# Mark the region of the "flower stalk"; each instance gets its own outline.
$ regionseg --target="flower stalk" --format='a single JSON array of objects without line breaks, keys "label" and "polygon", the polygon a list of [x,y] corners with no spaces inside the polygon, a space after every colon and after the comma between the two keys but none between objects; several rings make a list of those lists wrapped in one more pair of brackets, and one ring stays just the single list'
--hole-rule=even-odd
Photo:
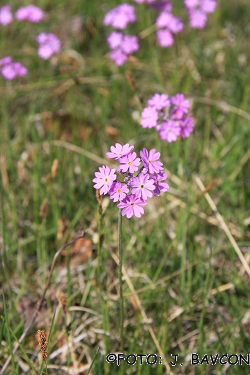
[{"label": "flower stalk", "polygon": [[122,255],[123,257],[122,248],[122,214],[121,209],[119,209],[118,220],[118,247],[119,267],[119,283],[120,303],[120,341],[121,353],[123,353],[124,349],[124,336],[123,332],[124,318],[124,302],[123,295],[122,274]]}]

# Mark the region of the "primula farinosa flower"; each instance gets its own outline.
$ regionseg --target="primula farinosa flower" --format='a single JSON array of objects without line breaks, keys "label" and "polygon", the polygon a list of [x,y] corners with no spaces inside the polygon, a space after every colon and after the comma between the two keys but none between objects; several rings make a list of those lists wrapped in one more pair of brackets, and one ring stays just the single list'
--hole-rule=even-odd
[{"label": "primula farinosa flower", "polygon": [[26,20],[33,23],[37,23],[41,21],[44,17],[44,12],[38,7],[34,5],[27,5],[29,6],[20,7],[17,11],[15,15],[17,20],[19,21],[23,21]]},{"label": "primula farinosa flower", "polygon": [[135,198],[137,197],[133,195],[128,195],[122,202],[117,205],[118,208],[122,209],[122,216],[127,216],[127,218],[131,218],[133,215],[139,218],[140,218],[143,213],[144,215],[144,210],[141,206],[147,205],[146,204],[146,202],[139,198]]},{"label": "primula farinosa flower", "polygon": [[186,99],[185,98],[183,94],[176,94],[176,96],[174,96],[171,98],[171,102],[174,106],[174,108],[172,112],[172,117],[176,119],[182,119],[183,115],[187,113],[190,107],[190,104],[188,100]]},{"label": "primula farinosa flower", "polygon": [[154,108],[157,110],[161,110],[166,107],[170,107],[170,100],[168,99],[168,95],[164,94],[159,95],[161,94],[155,93],[148,101],[149,106]]},{"label": "primula farinosa flower", "polygon": [[12,58],[11,56],[7,56],[1,59],[0,60],[0,69],[1,67],[2,66],[3,66],[7,64],[10,64],[12,62]]},{"label": "primula farinosa flower", "polygon": [[205,27],[207,20],[207,15],[208,13],[212,13],[215,11],[216,5],[216,0],[184,0],[184,3],[188,10],[190,22],[190,27],[200,29]]},{"label": "primula farinosa flower", "polygon": [[181,130],[178,122],[172,120],[168,120],[168,121],[162,123],[158,130],[159,135],[162,140],[165,140],[170,143],[177,140],[177,139],[180,134]]},{"label": "primula farinosa flower", "polygon": [[160,153],[153,149],[148,151],[145,147],[140,153],[141,158],[137,157],[136,152],[132,152],[134,147],[127,144],[123,145],[116,143],[106,155],[110,158],[118,160],[119,164],[118,168],[119,176],[121,176],[121,181],[119,181],[115,173],[115,169],[110,170],[110,168],[106,166],[100,167],[93,180],[95,189],[101,189],[99,194],[109,194],[111,200],[118,203],[117,207],[121,209],[122,215],[130,219],[133,215],[140,218],[144,211],[142,206],[146,205],[147,199],[159,194],[168,190],[168,184],[164,182],[167,177],[162,166],[162,163],[159,161]]},{"label": "primula farinosa flower", "polygon": [[140,123],[143,128],[151,128],[156,126],[157,125],[158,117],[158,113],[155,107],[148,107],[144,108],[141,114],[142,118]]},{"label": "primula farinosa flower", "polygon": [[120,5],[119,5],[111,10],[105,15],[103,23],[106,26],[112,26],[112,27],[117,29],[121,29],[121,30],[126,28],[128,23],[131,23],[136,21],[136,17],[134,7],[131,5],[125,3]]},{"label": "primula farinosa flower", "polygon": [[111,152],[107,152],[106,155],[108,158],[112,158],[118,160],[122,157],[125,156],[131,152],[134,148],[134,146],[130,146],[128,143],[123,146],[118,143],[117,142],[115,146],[111,146]]},{"label": "primula farinosa flower", "polygon": [[120,66],[124,64],[127,59],[129,54],[136,52],[139,48],[139,44],[138,39],[136,36],[124,35],[123,34],[119,32],[114,31],[108,36],[107,41],[111,49],[110,56],[111,60],[115,62],[116,65]]},{"label": "primula farinosa flower", "polygon": [[114,202],[121,201],[126,198],[127,194],[129,191],[129,190],[126,184],[122,184],[122,183],[118,181],[119,182],[114,182],[109,192],[110,196],[110,200],[111,198]]},{"label": "primula farinosa flower", "polygon": [[173,45],[174,43],[174,39],[172,34],[169,30],[165,29],[160,29],[162,30],[158,30],[156,34],[157,35],[157,39],[160,46],[166,48],[164,47],[169,47]]},{"label": "primula farinosa flower", "polygon": [[41,33],[36,37],[36,41],[39,43],[38,54],[42,59],[48,59],[54,54],[60,51],[61,47],[61,43],[57,36],[52,33]]},{"label": "primula farinosa flower", "polygon": [[160,152],[156,152],[156,151],[157,150],[153,149],[148,152],[148,151],[145,147],[140,153],[140,155],[143,161],[145,166],[151,174],[156,173],[158,173],[163,170],[162,165],[163,165],[159,160],[160,156]]},{"label": "primula farinosa flower", "polygon": [[200,10],[193,10],[189,12],[190,25],[191,27],[196,29],[200,29],[204,28],[207,22],[207,17],[206,13],[205,13]]},{"label": "primula farinosa flower", "polygon": [[184,120],[180,122],[180,134],[182,138],[187,138],[193,130],[194,126],[193,118],[191,116],[187,116]]},{"label": "primula farinosa flower", "polygon": [[7,25],[11,23],[13,19],[11,11],[11,7],[8,5],[6,5],[0,8],[0,24],[5,25]]},{"label": "primula farinosa flower", "polygon": [[165,28],[172,32],[172,33],[176,33],[181,32],[184,26],[180,19],[172,15],[171,13],[165,11],[161,13],[157,19],[156,24],[159,28]]},{"label": "primula farinosa flower", "polygon": [[157,39],[161,47],[168,47],[172,45],[174,43],[174,39],[173,34],[179,33],[183,29],[184,25],[179,18],[176,17],[168,11],[162,11],[156,20],[156,24],[159,29],[156,34],[157,35]]},{"label": "primula farinosa flower", "polygon": [[123,33],[114,31],[108,36],[107,41],[111,49],[115,49],[119,47],[121,47],[123,39]]},{"label": "primula farinosa flower", "polygon": [[148,197],[152,197],[153,195],[152,191],[156,190],[155,189],[154,180],[150,178],[148,174],[146,174],[146,175],[141,173],[137,176],[139,177],[134,177],[131,183],[132,190],[132,194],[134,194],[137,198],[141,198],[145,201],[146,201]]},{"label": "primula farinosa flower", "polygon": [[215,11],[216,7],[216,0],[202,0],[201,3],[201,10],[205,12],[206,13],[213,13]]},{"label": "primula farinosa flower", "polygon": [[96,176],[93,180],[93,182],[95,182],[94,188],[99,189],[100,189],[100,194],[107,194],[111,187],[113,183],[116,179],[115,169],[109,170],[111,169],[107,166],[98,167],[100,172],[95,172],[95,176]]},{"label": "primula farinosa flower", "polygon": [[137,156],[135,152],[134,152],[126,155],[119,159],[120,164],[119,171],[120,172],[128,172],[133,174],[134,172],[138,171],[138,168],[141,162],[139,158],[137,158]]},{"label": "primula farinosa flower", "polygon": [[12,80],[18,76],[23,77],[27,74],[27,68],[24,66],[19,62],[12,62],[12,58],[9,56],[6,57],[0,60],[0,70],[3,77],[7,80]]},{"label": "primula farinosa flower", "polygon": [[[194,127],[194,122],[192,117],[188,115],[190,104],[183,94],[179,93],[169,98],[166,94],[159,95],[161,94],[155,93],[148,101],[148,107],[144,108],[141,114],[141,119],[140,123],[143,128],[150,128],[155,127],[158,132],[161,139],[171,143],[177,140],[179,136],[183,138],[189,137]],[[145,155],[141,154],[141,157],[145,159],[146,152]]]},{"label": "primula farinosa flower", "polygon": [[137,51],[139,48],[138,38],[135,36],[125,35],[123,38],[122,44],[121,48],[124,53],[128,55],[132,53]]},{"label": "primula farinosa flower", "polygon": [[110,59],[118,66],[122,66],[127,60],[127,55],[123,53],[124,52],[120,49],[115,49],[110,52]]},{"label": "primula farinosa flower", "polygon": [[169,185],[166,183],[162,181],[165,181],[167,178],[167,174],[162,173],[164,172],[159,172],[159,174],[156,174],[152,176],[153,181],[154,179],[154,184],[155,188],[154,193],[155,196],[159,196],[161,192],[165,192],[169,189]]}]

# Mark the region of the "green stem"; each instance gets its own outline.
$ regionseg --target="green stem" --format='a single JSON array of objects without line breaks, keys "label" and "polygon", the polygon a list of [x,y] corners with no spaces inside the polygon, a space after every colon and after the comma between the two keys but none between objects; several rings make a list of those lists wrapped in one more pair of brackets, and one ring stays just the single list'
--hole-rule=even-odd
[{"label": "green stem", "polygon": [[118,245],[119,265],[119,276],[120,296],[120,335],[121,351],[123,354],[124,344],[123,328],[124,320],[124,307],[123,296],[122,277],[122,219],[121,210],[119,210],[118,221]]},{"label": "green stem", "polygon": [[102,204],[100,201],[98,204],[98,232],[99,236],[98,241],[98,250],[97,248],[98,256],[97,275],[97,284],[100,289],[101,281],[100,283],[101,271],[101,265],[102,251],[103,231],[103,219]]},{"label": "green stem", "polygon": [[[102,253],[102,247],[104,238],[103,227],[103,214],[102,203],[101,199],[98,199],[98,232],[99,236],[97,250],[98,254],[97,271],[97,277],[98,295],[99,303],[101,310],[102,315],[103,327],[105,331],[109,331],[109,322],[107,312],[107,308],[106,304],[103,299],[102,295],[102,291],[101,286],[102,288],[101,279],[101,275]],[[104,344],[106,353],[110,352],[109,351],[108,349],[109,347],[109,339],[105,334],[104,339]],[[104,372],[105,374],[109,373],[109,367],[107,362],[105,360],[104,365]]]}]

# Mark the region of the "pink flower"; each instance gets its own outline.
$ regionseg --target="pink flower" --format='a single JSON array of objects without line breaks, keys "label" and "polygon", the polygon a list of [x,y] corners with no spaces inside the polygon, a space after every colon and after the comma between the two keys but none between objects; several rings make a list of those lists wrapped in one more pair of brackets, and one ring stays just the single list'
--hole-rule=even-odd
[{"label": "pink flower", "polygon": [[198,7],[200,3],[200,0],[184,0],[184,2],[185,6],[189,9],[192,9]]},{"label": "pink flower", "polygon": [[172,34],[169,30],[165,29],[160,29],[162,30],[158,30],[157,33],[156,32],[158,42],[161,47],[169,47],[173,45],[174,41],[173,35]]},{"label": "pink flower", "polygon": [[189,14],[190,20],[190,25],[192,28],[201,29],[205,27],[207,21],[207,17],[205,13],[200,10],[190,10]]},{"label": "pink flower", "polygon": [[155,93],[148,101],[149,106],[153,107],[157,110],[161,110],[166,107],[170,107],[170,102],[168,98],[168,95],[164,94],[159,95],[161,94]]},{"label": "pink flower", "polygon": [[157,31],[157,37],[159,44],[163,47],[167,47],[171,46],[174,42],[173,34],[180,32],[183,29],[184,25],[179,18],[173,16],[170,12],[164,11],[160,13],[160,14],[156,21],[156,25],[161,29]]},{"label": "pink flower", "polygon": [[122,66],[127,60],[127,55],[121,50],[123,49],[118,48],[113,50],[110,53],[110,59],[118,66]]},{"label": "pink flower", "polygon": [[184,26],[184,25],[179,18],[174,16],[171,13],[171,17],[169,25],[167,27],[171,32],[175,34],[178,33],[183,30]]},{"label": "pink flower", "polygon": [[144,206],[146,203],[146,202],[139,198],[137,198],[133,195],[129,195],[131,196],[127,196],[121,203],[119,203],[117,207],[121,209],[122,209],[122,216],[125,216],[125,214],[127,218],[131,218],[133,215],[139,218],[140,218],[143,213],[144,213],[144,209],[140,206]]},{"label": "pink flower", "polygon": [[144,108],[141,114],[142,118],[140,122],[141,126],[144,128],[151,128],[156,126],[157,124],[158,118],[158,114],[157,110],[153,107],[148,107]]},{"label": "pink flower", "polygon": [[131,153],[130,153],[127,155],[122,157],[119,161],[120,161],[119,172],[126,172],[133,173],[137,171],[140,164],[140,158],[135,157],[137,156],[135,152]]},{"label": "pink flower", "polygon": [[10,64],[12,61],[12,60],[11,56],[7,56],[1,59],[0,60],[0,67],[6,65],[6,64]]},{"label": "pink flower", "polygon": [[205,27],[207,20],[207,14],[209,13],[213,13],[216,7],[216,0],[185,0],[185,5],[188,9],[189,13],[190,23],[191,27],[194,28],[200,29]]},{"label": "pink flower", "polygon": [[126,198],[127,194],[129,191],[129,190],[126,184],[122,184],[122,183],[118,181],[113,184],[109,192],[110,194],[110,200],[111,198],[114,202],[121,201]]},{"label": "pink flower", "polygon": [[202,0],[201,5],[201,10],[205,12],[206,13],[213,13],[215,11],[216,5],[216,1],[214,0]]},{"label": "pink flower", "polygon": [[111,10],[105,15],[103,23],[106,26],[111,26],[118,29],[125,29],[128,23],[134,22],[136,19],[135,11],[133,6],[125,3],[120,5],[119,5]]},{"label": "pink flower", "polygon": [[139,50],[139,46],[138,39],[136,36],[125,35],[123,38],[122,45],[121,44],[122,51],[126,54],[130,54]]},{"label": "pink flower", "polygon": [[111,60],[115,62],[116,65],[120,66],[124,64],[124,63],[127,59],[127,55],[137,51],[139,48],[138,38],[136,36],[126,35],[121,34],[123,33],[115,32],[115,31],[111,33],[107,39],[107,41],[112,51],[111,50],[110,56]]},{"label": "pink flower", "polygon": [[180,121],[180,130],[181,128],[180,134],[182,138],[187,138],[193,130],[194,126],[194,122],[192,117],[191,116],[187,116],[184,120]]},{"label": "pink flower", "polygon": [[157,19],[156,24],[159,28],[165,28],[169,30],[173,33],[177,33],[181,31],[183,29],[184,25],[179,18],[176,17],[170,13],[165,11],[163,11],[159,16]]},{"label": "pink flower", "polygon": [[119,32],[114,31],[108,36],[107,41],[111,49],[114,49],[120,47],[122,45],[123,35],[123,34]]},{"label": "pink flower", "polygon": [[156,174],[153,176],[152,177],[154,181],[155,191],[154,189],[154,194],[155,196],[159,196],[160,194],[160,192],[165,192],[169,189],[169,185],[166,183],[161,181],[165,181],[167,178],[167,174],[165,174],[162,172],[158,173],[160,174]]},{"label": "pink flower", "polygon": [[16,77],[18,76],[23,77],[27,74],[27,68],[24,66],[19,62],[11,62],[9,63],[4,65],[1,71],[2,76],[7,80],[12,80]]},{"label": "pink flower", "polygon": [[11,23],[13,19],[11,11],[11,7],[8,5],[7,5],[0,8],[0,24],[5,25],[9,24]]},{"label": "pink flower", "polygon": [[167,28],[171,21],[171,15],[172,17],[171,13],[167,12],[161,12],[156,21],[156,25],[160,28]]},{"label": "pink flower", "polygon": [[109,170],[111,169],[107,166],[98,167],[100,172],[95,172],[95,176],[96,176],[92,181],[95,183],[94,188],[96,189],[100,189],[100,193],[101,195],[106,194],[108,193],[112,185],[114,180],[116,180],[116,178],[115,169]]},{"label": "pink flower", "polygon": [[178,93],[174,96],[172,96],[171,101],[172,104],[176,107],[182,110],[183,113],[187,113],[189,108],[190,108],[190,104],[188,100],[186,99],[185,98],[183,94]]},{"label": "pink flower", "polygon": [[162,170],[162,166],[163,164],[159,161],[158,161],[160,157],[160,152],[156,152],[156,150],[155,149],[151,149],[148,153],[148,150],[145,148],[144,147],[142,151],[140,151],[140,155],[144,164],[145,168],[147,169],[150,174],[158,173]]},{"label": "pink flower", "polygon": [[132,190],[132,194],[134,194],[137,198],[141,198],[145,201],[146,201],[148,197],[152,197],[153,196],[152,191],[154,191],[155,187],[154,184],[154,180],[150,179],[148,174],[141,174],[137,177],[134,177],[131,183]]},{"label": "pink flower", "polygon": [[111,149],[111,152],[107,152],[106,155],[108,158],[112,158],[117,160],[126,155],[130,153],[134,148],[134,146],[130,146],[128,143],[123,146],[121,144],[117,143],[116,142],[115,146],[111,146],[110,151]]},{"label": "pink flower", "polygon": [[55,53],[59,52],[61,47],[61,43],[57,36],[51,33],[41,33],[36,37],[36,41],[39,43],[38,54],[39,56],[44,59],[48,59]]},{"label": "pink flower", "polygon": [[34,5],[27,5],[29,6],[21,7],[17,10],[17,11],[15,15],[17,20],[20,21],[22,21],[26,20],[30,22],[36,23],[41,21],[44,17],[44,12],[38,7]]},{"label": "pink flower", "polygon": [[176,121],[170,120],[167,121],[162,123],[158,130],[159,134],[161,139],[164,140],[168,141],[170,143],[177,140],[177,139],[180,134],[180,130],[181,130],[179,125]]}]

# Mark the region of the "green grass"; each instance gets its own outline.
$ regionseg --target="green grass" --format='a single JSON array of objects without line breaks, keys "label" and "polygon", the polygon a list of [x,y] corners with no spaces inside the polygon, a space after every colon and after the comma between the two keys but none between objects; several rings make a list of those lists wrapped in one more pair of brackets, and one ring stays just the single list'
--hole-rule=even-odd
[{"label": "green grass", "polygon": [[[92,241],[88,256],[66,257],[67,252],[58,259],[42,310],[17,351],[12,357],[5,374],[42,373],[42,364],[35,335],[38,328],[51,332],[48,352],[51,357],[47,362],[48,374],[69,374],[74,362],[85,368],[85,374],[95,357],[91,373],[96,374],[122,374],[121,367],[106,362],[105,355],[120,351],[119,330],[119,302],[118,267],[115,260],[118,254],[117,207],[110,201],[104,211],[102,257],[99,272],[97,259],[98,237],[98,206],[92,181],[94,173],[105,159],[105,154],[115,142],[134,144],[136,152],[144,147],[155,148],[161,152],[161,158],[169,172],[170,192],[150,200],[141,219],[123,219],[123,263],[129,278],[123,281],[125,316],[125,332],[124,353],[155,353],[160,356],[151,328],[167,361],[173,360],[172,354],[179,354],[177,366],[170,369],[175,374],[249,374],[248,366],[190,365],[191,354],[208,355],[241,353],[245,355],[249,352],[249,304],[250,288],[249,277],[229,240],[197,183],[197,175],[205,187],[216,180],[208,192],[248,263],[250,231],[246,221],[250,215],[249,95],[250,91],[249,42],[250,33],[248,16],[250,9],[249,1],[220,0],[215,14],[210,15],[206,28],[200,31],[187,28],[177,36],[174,48],[160,49],[153,34],[140,41],[141,47],[134,62],[128,62],[120,69],[110,62],[105,41],[108,31],[102,24],[103,14],[120,2],[56,1],[36,1],[47,13],[46,20],[41,24],[16,23],[0,28],[1,56],[11,54],[15,60],[21,60],[29,69],[28,77],[22,81],[0,81],[0,247],[1,251],[0,282],[2,289],[0,301],[0,369],[4,365],[17,339],[22,335],[44,290],[55,253],[66,242],[73,239],[78,231],[87,230],[86,238]],[[156,92],[165,92],[171,95],[181,91],[193,101],[192,114],[195,119],[195,130],[189,139],[170,144],[161,141],[153,130],[141,128],[135,120],[149,97]],[[77,69],[62,56],[50,61],[43,61],[37,57],[34,36],[42,31],[54,32],[61,38],[66,57],[68,50],[75,50]],[[127,373],[166,375],[165,364],[151,366],[138,364],[124,368]],[[137,23],[129,26],[129,32],[137,34],[151,25],[154,15],[141,8]],[[83,17],[79,38],[71,34],[70,23],[75,15]],[[65,292],[68,304],[68,321],[55,296],[57,291]],[[125,77],[129,69],[138,89],[134,92]],[[174,3],[176,14],[186,17],[181,0]],[[179,174],[180,154],[184,153],[184,175]],[[52,177],[51,170],[55,158],[58,162],[57,174]],[[47,212],[41,217],[41,205],[48,202]],[[141,306],[136,303],[132,286],[137,293]],[[13,9],[20,5],[18,1],[12,1]],[[116,132],[112,137],[109,132],[110,127]]]}]

